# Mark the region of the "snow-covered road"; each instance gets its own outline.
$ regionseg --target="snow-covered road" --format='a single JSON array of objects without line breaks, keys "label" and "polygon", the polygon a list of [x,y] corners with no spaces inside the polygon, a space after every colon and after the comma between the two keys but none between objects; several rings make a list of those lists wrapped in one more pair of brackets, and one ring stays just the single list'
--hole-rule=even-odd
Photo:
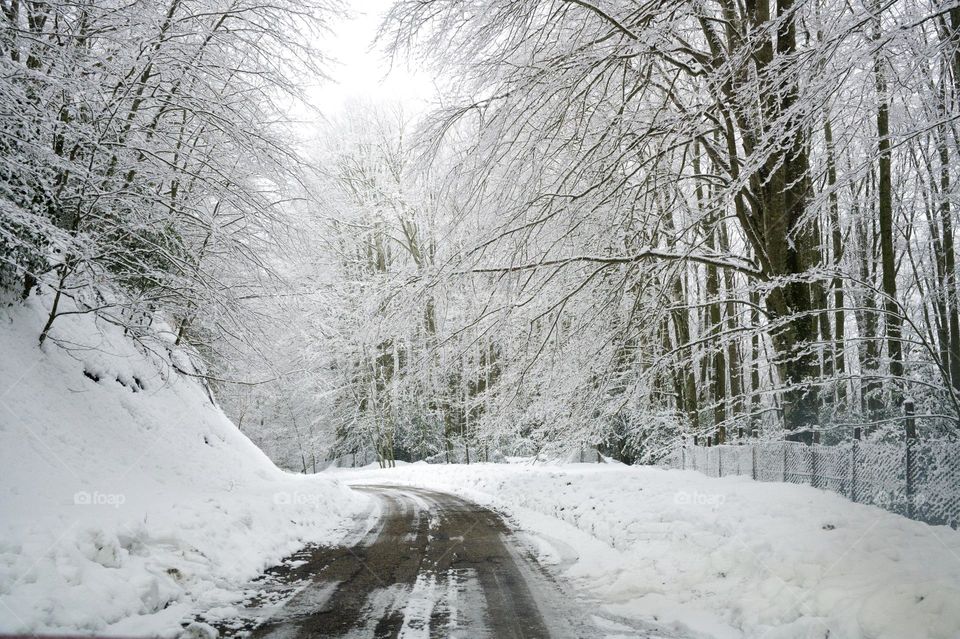
[{"label": "snow-covered road", "polygon": [[[240,615],[263,620],[255,629],[252,637],[292,639],[298,637],[374,637],[555,638],[604,636],[612,628],[595,625],[603,622],[578,608],[562,587],[536,563],[524,539],[513,534],[496,513],[451,495],[419,489],[390,486],[362,486],[357,488],[376,497],[382,517],[351,546],[330,547],[314,546],[274,572],[274,577],[295,587],[294,594],[281,605],[267,608],[252,606]],[[651,637],[647,631],[614,624],[619,637]]]}]

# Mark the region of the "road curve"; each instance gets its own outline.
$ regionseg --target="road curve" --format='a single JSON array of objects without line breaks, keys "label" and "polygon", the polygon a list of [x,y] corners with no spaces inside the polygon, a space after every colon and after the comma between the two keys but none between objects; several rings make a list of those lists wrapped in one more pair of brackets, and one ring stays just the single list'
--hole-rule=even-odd
[{"label": "road curve", "polygon": [[234,625],[228,635],[244,630],[255,639],[358,638],[426,638],[430,637],[497,638],[549,638],[585,636],[572,630],[559,608],[563,598],[556,585],[515,546],[511,531],[496,513],[450,495],[418,489],[390,486],[357,486],[381,501],[381,521],[362,541],[351,547],[309,547],[273,571],[273,580],[297,585],[292,596],[253,623]]}]

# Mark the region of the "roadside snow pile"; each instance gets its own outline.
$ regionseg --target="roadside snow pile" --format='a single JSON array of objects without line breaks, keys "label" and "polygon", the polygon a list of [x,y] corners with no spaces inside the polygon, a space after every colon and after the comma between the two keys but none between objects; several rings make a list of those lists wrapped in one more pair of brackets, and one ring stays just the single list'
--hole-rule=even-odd
[{"label": "roadside snow pile", "polygon": [[415,464],[391,470],[333,471],[332,476],[359,483],[398,483],[449,491],[503,511],[532,536],[533,547],[543,563],[555,564],[588,599],[596,603],[605,614],[653,622],[691,637],[732,638],[956,639],[960,633],[960,532],[911,521],[873,507],[854,504],[837,495],[805,486],[754,482],[745,478],[712,479],[691,471],[595,464],[541,467],[513,465],[429,466]]},{"label": "roadside snow pile", "polygon": [[[351,518],[368,508],[368,499],[329,478],[297,476],[281,472],[212,404],[200,383],[172,372],[163,357],[143,352],[111,325],[97,324],[88,314],[60,317],[52,333],[65,348],[36,345],[45,311],[37,298],[24,307],[0,312],[0,633],[91,632],[120,635],[175,635],[193,610],[223,607],[227,614],[237,587],[306,542],[337,541],[343,536]],[[158,341],[156,350],[162,352],[173,346]],[[186,366],[189,360],[173,350]]]}]

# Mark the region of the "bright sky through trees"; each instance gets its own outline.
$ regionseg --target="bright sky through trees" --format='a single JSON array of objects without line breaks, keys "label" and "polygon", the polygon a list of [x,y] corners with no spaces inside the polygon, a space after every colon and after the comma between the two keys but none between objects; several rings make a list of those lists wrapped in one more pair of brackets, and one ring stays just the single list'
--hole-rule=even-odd
[{"label": "bright sky through trees", "polygon": [[403,60],[391,61],[385,52],[383,43],[376,42],[377,32],[391,4],[390,0],[352,0],[346,16],[335,21],[321,46],[334,61],[328,72],[333,82],[318,81],[310,88],[309,97],[312,104],[320,109],[324,115],[330,117],[343,111],[345,105],[353,101],[361,101],[374,103],[398,101],[404,105],[405,110],[422,111],[429,106],[435,94],[434,81],[430,74],[412,68]]}]

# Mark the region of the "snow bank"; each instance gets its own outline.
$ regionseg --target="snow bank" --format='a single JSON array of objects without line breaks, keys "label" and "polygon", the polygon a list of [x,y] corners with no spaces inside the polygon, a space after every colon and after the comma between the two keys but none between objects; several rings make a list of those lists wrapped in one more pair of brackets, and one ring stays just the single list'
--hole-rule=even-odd
[{"label": "snow bank", "polygon": [[175,635],[192,611],[230,604],[238,586],[308,541],[335,541],[344,534],[350,517],[367,508],[367,499],[330,478],[295,476],[281,472],[213,405],[199,382],[173,373],[160,356],[141,351],[114,326],[99,325],[87,315],[61,317],[52,333],[65,348],[36,346],[44,311],[41,301],[33,298],[28,306],[0,312],[0,633],[86,632],[126,635]]},{"label": "snow bank", "polygon": [[532,534],[532,545],[542,562],[556,564],[582,594],[609,615],[654,622],[689,637],[732,638],[956,639],[960,631],[960,532],[904,519],[874,507],[854,504],[837,495],[799,485],[754,482],[740,477],[712,479],[691,471],[590,464],[546,467],[511,465],[431,466],[416,464],[386,471],[332,471],[331,475],[354,482],[399,483],[450,491],[506,512],[520,528]]}]

